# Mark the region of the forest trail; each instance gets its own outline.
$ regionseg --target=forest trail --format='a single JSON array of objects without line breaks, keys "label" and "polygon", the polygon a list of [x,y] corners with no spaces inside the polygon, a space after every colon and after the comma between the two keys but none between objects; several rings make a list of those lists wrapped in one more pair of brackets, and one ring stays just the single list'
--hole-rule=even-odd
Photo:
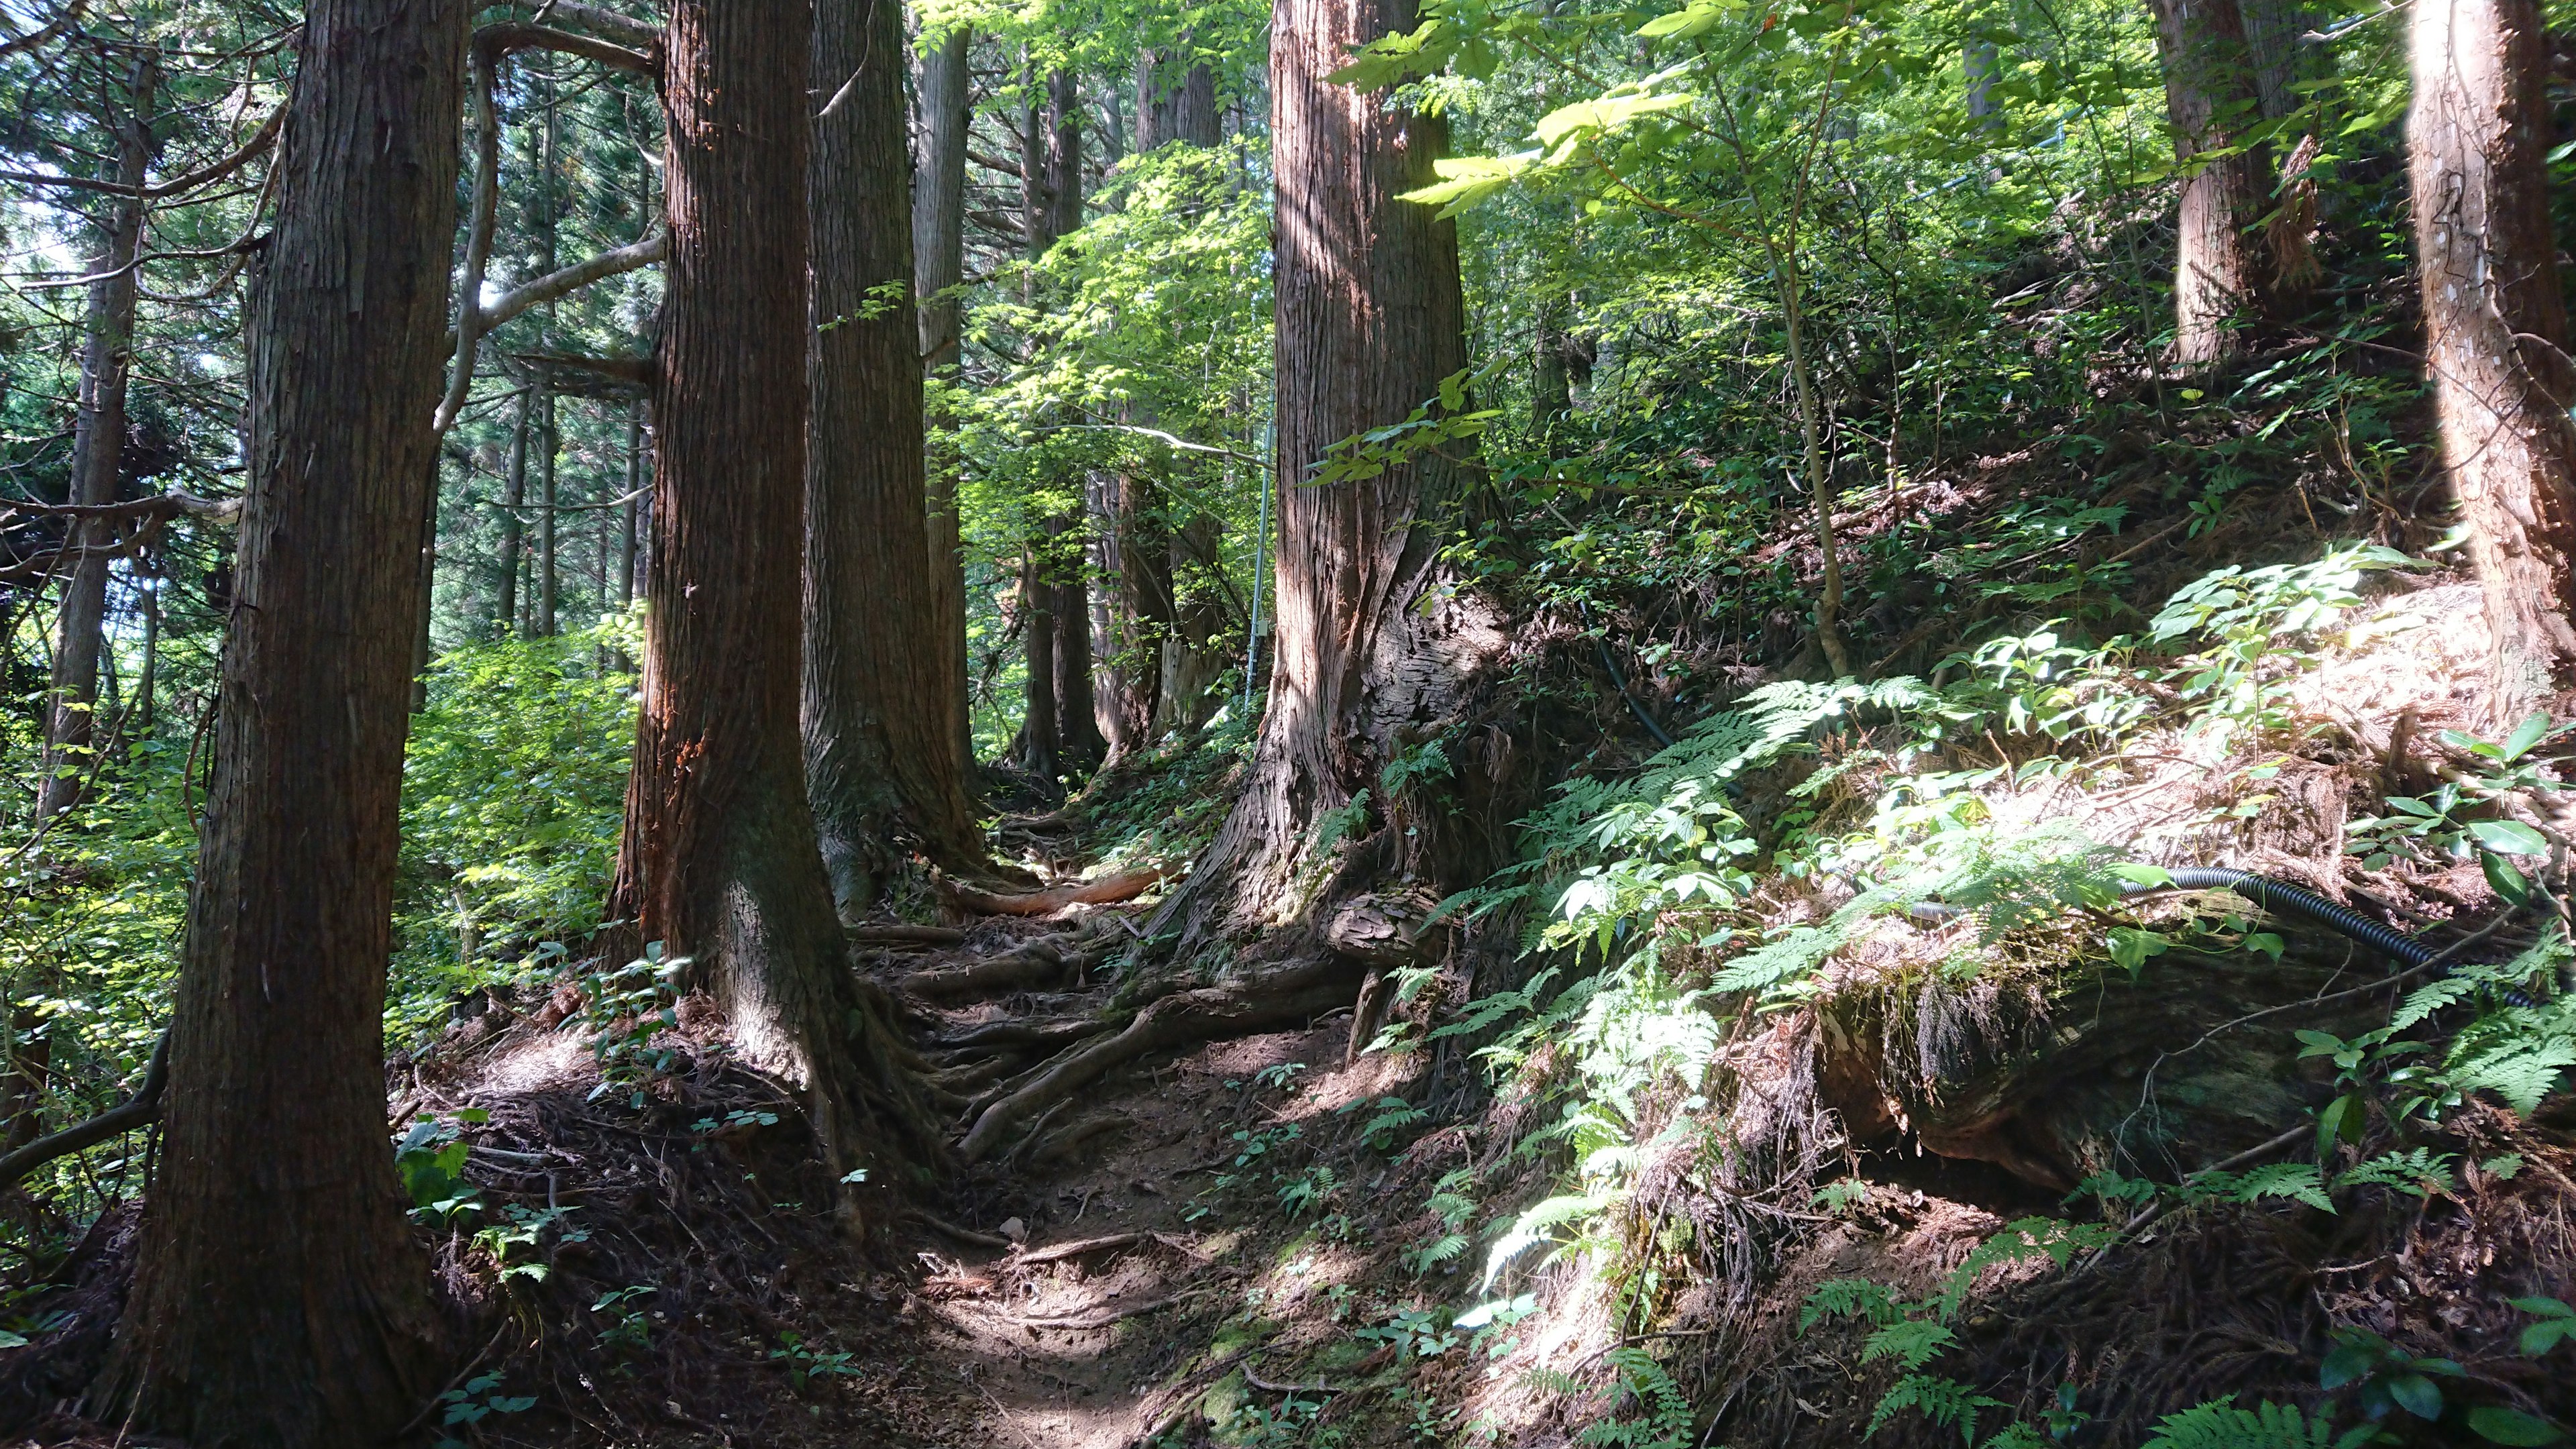
[{"label": "forest trail", "polygon": [[[964,1177],[959,1222],[919,1213],[905,1224],[920,1303],[918,1354],[946,1364],[973,1394],[948,1396],[942,1412],[956,1417],[929,1442],[1031,1449],[1128,1449],[1168,1432],[1227,1376],[1278,1398],[1299,1386],[1283,1362],[1305,1339],[1280,1311],[1323,1296],[1330,1265],[1298,1262],[1283,1273],[1259,1231],[1281,1225],[1266,1215],[1231,1224],[1217,1197],[1249,1159],[1402,1087],[1403,1067],[1380,1055],[1345,1064],[1351,1011],[1341,1007],[1300,1028],[1146,1055],[1037,1120],[1018,1144]],[[972,1046],[1035,1024],[1095,1014],[1109,1005],[1115,986],[1070,963],[1060,987],[933,1003],[907,994],[917,1046],[954,1074],[1036,1065],[1050,1053]],[[882,953],[876,971],[889,984],[988,965],[1062,925],[999,919],[982,923],[957,947]],[[1252,1306],[1282,1326],[1266,1334],[1229,1333],[1223,1324]],[[1128,911],[1074,908],[1093,929]],[[975,1099],[978,1107],[1013,1080],[1006,1076]]]}]

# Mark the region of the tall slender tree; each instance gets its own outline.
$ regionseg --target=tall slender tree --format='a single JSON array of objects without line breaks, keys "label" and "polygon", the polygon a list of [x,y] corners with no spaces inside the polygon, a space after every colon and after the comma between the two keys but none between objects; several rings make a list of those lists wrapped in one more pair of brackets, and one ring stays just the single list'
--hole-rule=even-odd
[{"label": "tall slender tree", "polygon": [[2243,138],[2261,119],[2256,79],[2238,0],[2152,0],[2176,155],[2183,168],[2175,262],[2175,360],[2186,367],[2204,367],[2241,350],[2227,321],[2256,291],[2261,276],[2247,230],[2261,214],[2267,190],[2261,147],[2247,145]]},{"label": "tall slender tree", "polygon": [[663,86],[668,116],[665,169],[669,232],[664,321],[652,384],[655,454],[644,688],[611,911],[690,966],[686,978],[724,1008],[735,1044],[750,1061],[802,1085],[825,1153],[839,1164],[880,1135],[870,1113],[908,1090],[884,1053],[858,1049],[877,1040],[871,1008],[848,969],[806,790],[800,731],[800,590],[806,479],[808,210],[805,204],[812,113],[803,88],[776,79],[811,76],[813,8],[803,0],[678,0],[669,13]]},{"label": "tall slender tree", "polygon": [[2547,192],[2546,160],[2552,136],[2546,90],[2548,47],[2539,6],[2531,0],[2420,0],[2412,13],[2410,43],[2414,93],[2407,129],[2414,222],[2441,455],[2468,526],[2492,638],[2491,690],[2499,721],[2510,723],[2576,678],[2576,427],[2568,417],[2576,386]]},{"label": "tall slender tree", "polygon": [[438,1331],[384,1136],[382,1029],[423,491],[430,479],[453,228],[468,9],[462,0],[316,0],[307,8],[278,184],[279,206],[250,333],[245,508],[213,749],[213,771],[170,1036],[165,1134],[116,1349],[91,1401],[103,1417],[214,1449],[377,1444],[399,1430],[437,1389]]},{"label": "tall slender tree", "polygon": [[[965,178],[973,98],[968,60],[974,36],[971,27],[958,24],[923,58],[917,83],[921,149],[914,172],[913,244],[922,367],[933,375],[953,375],[958,369],[963,307],[957,292],[964,280]],[[968,702],[969,661],[961,524],[953,463],[926,443],[929,462],[926,504],[935,625],[942,645],[941,695],[951,719],[952,766],[962,779],[970,779],[975,765]]]},{"label": "tall slender tree", "polygon": [[899,860],[897,838],[906,836],[944,867],[973,866],[984,857],[953,746],[946,645],[928,537],[919,337],[909,288],[913,274],[900,0],[819,0],[815,7],[814,70],[817,91],[832,98],[815,124],[807,194],[811,215],[811,407],[806,492],[803,736],[810,798],[835,901],[846,918],[867,909]]},{"label": "tall slender tree", "polygon": [[[146,221],[146,200],[136,193],[108,201],[107,218],[88,290],[83,355],[72,467],[71,502],[93,506],[115,503],[120,483],[138,282],[136,261]],[[45,821],[77,802],[93,737],[115,524],[101,516],[75,524],[76,551],[64,596],[48,701],[44,775],[38,791],[37,817]],[[107,119],[118,143],[116,183],[139,194],[156,150],[153,124],[159,65],[152,51],[143,51],[130,67],[121,108]]]}]

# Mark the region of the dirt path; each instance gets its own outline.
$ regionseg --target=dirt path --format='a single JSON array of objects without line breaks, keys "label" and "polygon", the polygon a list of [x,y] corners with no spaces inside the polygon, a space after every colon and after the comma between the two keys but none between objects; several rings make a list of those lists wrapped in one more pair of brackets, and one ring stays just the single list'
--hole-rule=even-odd
[{"label": "dirt path", "polygon": [[[931,1442],[1031,1449],[1108,1449],[1184,1440],[1174,1432],[1219,1382],[1286,1384],[1285,1358],[1305,1345],[1284,1310],[1331,1291],[1311,1252],[1282,1268],[1277,1215],[1244,1210],[1239,1184],[1271,1181],[1258,1159],[1359,1103],[1400,1088],[1384,1058],[1344,1067],[1350,1016],[1345,1008],[1302,1028],[1146,1056],[1112,1073],[1036,1124],[1025,1140],[966,1173],[948,1219],[917,1221],[907,1246],[920,1266],[921,1348],[973,1392],[944,1395],[942,1413],[962,1418]],[[1058,1021],[1105,1007],[1114,987],[1083,968],[1089,984],[1043,982],[1015,991],[929,1002],[911,995],[916,1043],[952,1078],[972,1079],[995,1071],[993,1053],[951,1043],[989,1040],[1034,1021]],[[989,963],[1054,925],[984,922],[961,947],[886,953],[877,970],[891,984]],[[1006,1059],[1023,1072],[1045,1055],[1042,1048]],[[983,1087],[978,1105],[1008,1085],[1009,1077]]]}]

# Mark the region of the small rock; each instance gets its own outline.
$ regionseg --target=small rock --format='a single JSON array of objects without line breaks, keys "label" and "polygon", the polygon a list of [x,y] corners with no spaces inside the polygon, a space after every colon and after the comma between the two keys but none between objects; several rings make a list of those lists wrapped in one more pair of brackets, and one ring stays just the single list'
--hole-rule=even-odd
[{"label": "small rock", "polygon": [[1015,1243],[1025,1242],[1028,1236],[1028,1230],[1024,1222],[1018,1217],[1014,1216],[1003,1221],[997,1229],[999,1235]]}]

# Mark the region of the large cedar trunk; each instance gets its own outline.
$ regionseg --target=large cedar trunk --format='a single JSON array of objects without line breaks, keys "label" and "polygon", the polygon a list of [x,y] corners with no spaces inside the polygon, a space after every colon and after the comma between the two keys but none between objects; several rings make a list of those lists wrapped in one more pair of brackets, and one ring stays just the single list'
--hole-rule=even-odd
[{"label": "large cedar trunk", "polygon": [[[924,58],[918,80],[922,152],[914,176],[913,240],[922,365],[933,374],[954,373],[959,363],[962,304],[953,291],[962,283],[966,154],[972,99],[968,60],[973,31],[961,24]],[[942,649],[942,698],[951,717],[953,767],[961,779],[972,780],[974,765],[968,695],[970,679],[961,534],[953,459],[935,451],[928,465],[926,505],[934,615]]]},{"label": "large cedar trunk", "polygon": [[809,456],[807,460],[803,733],[808,787],[826,869],[839,910],[852,920],[869,907],[900,860],[898,836],[950,869],[974,865],[983,855],[956,758],[945,641],[929,548],[917,325],[911,301],[872,294],[885,280],[913,274],[903,84],[904,48],[899,0],[824,0],[815,10],[815,84],[825,96],[856,75],[838,110],[815,122],[808,194],[812,229]]},{"label": "large cedar trunk", "polygon": [[1049,785],[1057,778],[1061,748],[1057,711],[1055,651],[1057,632],[1054,617],[1056,590],[1050,582],[1041,544],[1033,541],[1024,552],[1018,598],[1025,675],[1023,723],[1015,757],[1021,769]]},{"label": "large cedar trunk", "polygon": [[2262,214],[2267,188],[2259,148],[2247,148],[2202,163],[2194,158],[2240,146],[2240,135],[2260,119],[2256,83],[2238,0],[2152,0],[2177,158],[2186,173],[2181,187],[2175,267],[2175,360],[2188,369],[2209,365],[2241,350],[2226,324],[2238,307],[2254,294],[2258,278],[2246,228]]},{"label": "large cedar trunk", "polygon": [[2567,359],[2567,318],[2556,271],[2544,158],[2551,139],[2545,87],[2546,45],[2539,8],[2529,0],[2425,0],[2413,11],[2411,45],[2415,92],[2408,122],[2411,191],[2440,444],[2470,535],[2493,639],[2491,682],[2498,722],[2508,722],[2576,681],[2576,576],[2576,439],[2567,410],[2576,390]]},{"label": "large cedar trunk", "polygon": [[280,209],[250,330],[245,505],[201,846],[171,1030],[163,1146],[147,1202],[138,1266],[113,1355],[89,1405],[100,1418],[202,1446],[343,1446],[383,1442],[437,1392],[441,1373],[427,1267],[406,1220],[385,1137],[382,1028],[423,490],[431,476],[457,174],[468,8],[458,0],[317,0],[308,8],[279,174]]},{"label": "large cedar trunk", "polygon": [[1135,70],[1136,148],[1140,153],[1174,141],[1212,148],[1222,140],[1212,70],[1208,65],[1188,63],[1172,55],[1173,48],[1140,52]]},{"label": "large cedar trunk", "polygon": [[[1455,226],[1397,194],[1429,183],[1447,140],[1441,122],[1325,79],[1362,43],[1416,24],[1408,0],[1275,0],[1271,62],[1277,212],[1276,385],[1278,519],[1276,665],[1252,773],[1227,822],[1166,914],[1180,916],[1193,937],[1313,914],[1338,946],[1335,892],[1295,889],[1321,816],[1349,805],[1402,750],[1460,723],[1471,676],[1504,646],[1497,618],[1472,594],[1453,591],[1427,523],[1462,494],[1462,469],[1430,453],[1368,479],[1317,487],[1303,481],[1335,442],[1406,417],[1466,363]],[[1376,826],[1349,829],[1372,868],[1348,873],[1443,887],[1474,870],[1447,815],[1373,798]]]},{"label": "large cedar trunk", "polygon": [[800,736],[800,617],[807,408],[807,169],[810,113],[802,88],[777,79],[810,74],[812,10],[805,4],[679,0],[666,30],[667,200],[670,239],[664,317],[652,399],[656,445],[644,690],[611,913],[691,963],[685,980],[719,1002],[745,1058],[806,1088],[817,1136],[836,1167],[887,1135],[883,1111],[910,1101],[907,1084],[880,1050],[883,1023],[849,971],[806,792]]},{"label": "large cedar trunk", "polygon": [[[113,201],[101,255],[92,271],[102,276],[88,286],[85,340],[69,502],[94,506],[117,502],[138,283],[133,263],[142,238],[146,204],[138,197]],[[48,705],[44,775],[39,788],[35,818],[44,822],[76,802],[89,769],[111,559],[106,551],[117,529],[112,521],[92,518],[76,524],[71,535],[80,546],[64,593]],[[156,147],[152,132],[157,66],[148,52],[131,71],[127,112],[118,125],[118,183],[140,189]]]}]

